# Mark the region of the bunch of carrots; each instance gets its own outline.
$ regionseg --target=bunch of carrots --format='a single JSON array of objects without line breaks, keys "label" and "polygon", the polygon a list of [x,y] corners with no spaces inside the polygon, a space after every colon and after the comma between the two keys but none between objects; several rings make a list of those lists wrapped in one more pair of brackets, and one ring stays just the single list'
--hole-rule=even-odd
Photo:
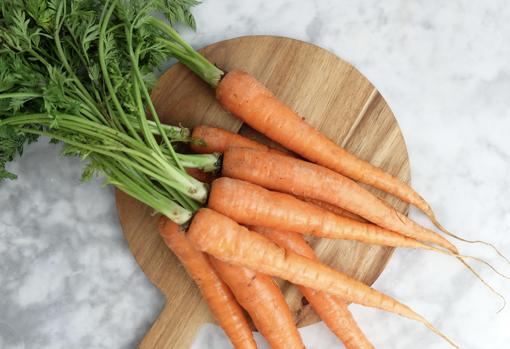
[{"label": "bunch of carrots", "polygon": [[[295,284],[317,313],[347,348],[373,348],[346,307],[351,302],[391,312],[420,322],[456,348],[455,343],[408,306],[320,262],[302,235],[310,235],[332,239],[345,239],[384,246],[425,249],[453,256],[473,271],[457,247],[442,235],[413,221],[362,187],[359,182],[379,189],[419,208],[445,234],[456,237],[440,225],[428,203],[407,184],[343,149],[311,126],[246,71],[223,72],[184,41],[169,23],[154,15],[153,10],[167,9],[167,19],[193,23],[185,3],[163,0],[54,1],[33,6],[21,0],[9,0],[10,6],[1,7],[5,19],[0,20],[0,38],[9,50],[0,52],[8,67],[21,67],[42,80],[49,73],[50,81],[31,84],[21,75],[0,89],[0,100],[10,100],[9,108],[0,109],[0,142],[5,159],[0,159],[0,174],[22,144],[34,139],[26,135],[47,136],[66,145],[69,153],[90,159],[94,171],[102,172],[113,185],[149,205],[162,215],[158,229],[165,242],[182,263],[201,291],[217,321],[225,331],[235,348],[257,348],[244,309],[272,348],[304,348],[288,305],[272,277],[281,278]],[[203,125],[194,128],[190,138],[186,129],[161,124],[149,96],[147,72],[155,63],[172,55],[215,90],[219,105],[290,152],[283,152],[224,130]],[[174,142],[189,142],[193,154],[179,154],[174,149]],[[68,59],[74,51],[80,58],[77,63]],[[21,39],[26,33],[30,41],[26,48]],[[18,25],[21,29],[11,32],[9,26]]]},{"label": "bunch of carrots", "polygon": [[[422,317],[405,305],[319,262],[302,234],[335,239],[348,239],[370,244],[395,247],[421,248],[449,254],[463,260],[455,245],[439,234],[420,225],[400,213],[359,185],[356,181],[371,185],[420,208],[441,228],[428,204],[407,184],[347,152],[314,129],[249,74],[234,70],[224,76],[216,88],[218,102],[230,112],[258,131],[309,161],[304,160],[224,130],[203,125],[195,128],[192,134],[196,141],[191,148],[196,153],[222,153],[221,177],[212,180],[207,206],[196,213],[187,230],[165,218],[161,219],[159,230],[166,243],[179,258],[192,278],[196,281],[216,318],[237,348],[251,348],[255,345],[246,320],[235,320],[243,317],[239,305],[248,312],[257,328],[273,348],[299,348],[303,346],[289,310],[280,291],[269,276],[281,278],[297,285],[317,313],[348,348],[373,348],[359,328],[347,308],[348,301],[392,312],[421,322],[455,346],[453,342],[439,332]],[[232,306],[224,307],[225,298],[229,298]],[[202,180],[211,180],[211,176],[201,176]]]}]

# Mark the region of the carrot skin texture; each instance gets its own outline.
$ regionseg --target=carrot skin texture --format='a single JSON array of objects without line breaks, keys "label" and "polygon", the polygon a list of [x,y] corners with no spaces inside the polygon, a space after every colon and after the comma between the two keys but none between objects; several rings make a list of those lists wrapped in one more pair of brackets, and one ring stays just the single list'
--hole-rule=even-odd
[{"label": "carrot skin texture", "polygon": [[430,217],[434,217],[432,210],[425,200],[408,185],[377,167],[355,156],[336,144],[304,121],[301,117],[282,102],[262,84],[245,72],[233,70],[226,74],[216,88],[216,95],[218,100],[223,107],[252,127],[277,143],[311,161],[329,168],[354,180],[367,184],[391,194],[421,209]]},{"label": "carrot skin texture", "polygon": [[231,147],[242,147],[277,153],[284,155],[285,153],[258,142],[229,131],[224,129],[212,127],[205,125],[199,125],[194,128],[192,132],[192,138],[198,140],[202,140],[204,144],[196,143],[191,143],[191,148],[194,153],[206,154],[217,153],[222,153]]},{"label": "carrot skin texture", "polygon": [[398,314],[421,322],[426,323],[425,319],[405,305],[340,272],[318,262],[284,249],[260,234],[251,231],[225,216],[210,209],[202,208],[196,214],[188,230],[188,237],[196,248],[213,256],[222,261],[243,266],[261,273],[281,278],[299,285],[336,295],[348,301]]},{"label": "carrot skin texture", "polygon": [[355,214],[347,210],[342,208],[335,205],[330,204],[326,202],[315,199],[304,197],[297,196],[297,198],[301,200],[312,204],[326,210],[331,212],[337,215],[346,217],[360,222],[367,223],[368,221],[358,215]]},{"label": "carrot skin texture", "polygon": [[[341,298],[326,293],[302,286],[298,286],[299,291],[303,294],[316,312],[331,330],[344,344],[347,349],[375,349],[359,327],[348,308],[347,303]],[[259,227],[250,227],[250,229],[265,236],[277,244],[281,247],[313,260],[317,260],[315,253],[305,240],[300,234]]]},{"label": "carrot skin texture", "polygon": [[435,243],[456,253],[456,248],[446,239],[439,234],[423,227],[386,204],[381,200],[352,180],[331,170],[316,164],[290,157],[247,148],[230,148],[225,151],[223,158],[222,173],[225,176],[239,179],[253,183],[269,189],[318,200],[337,206],[356,214],[386,229],[423,241]]},{"label": "carrot skin texture", "polygon": [[224,282],[229,286],[238,302],[248,313],[252,319],[256,327],[273,349],[301,348],[305,348],[300,336],[289,308],[279,288],[269,276],[255,272],[247,268],[223,262],[211,256],[209,256],[212,265]]},{"label": "carrot skin texture", "polygon": [[261,226],[304,234],[309,234],[326,238],[356,240],[365,243],[396,247],[427,248],[427,246],[415,240],[371,224],[359,222],[348,218],[339,216],[313,205],[299,200],[291,195],[277,192],[273,192],[253,184],[239,180],[223,177],[213,181],[208,202],[208,207],[221,213],[244,225]]},{"label": "carrot skin texture", "polygon": [[223,329],[236,349],[256,349],[257,347],[251,329],[242,309],[237,302],[228,286],[222,281],[214,270],[205,254],[195,248],[186,236],[184,231],[176,224],[163,216],[159,221],[158,229],[166,244],[178,258],[185,268],[188,274],[196,283],[200,290],[216,320]]}]

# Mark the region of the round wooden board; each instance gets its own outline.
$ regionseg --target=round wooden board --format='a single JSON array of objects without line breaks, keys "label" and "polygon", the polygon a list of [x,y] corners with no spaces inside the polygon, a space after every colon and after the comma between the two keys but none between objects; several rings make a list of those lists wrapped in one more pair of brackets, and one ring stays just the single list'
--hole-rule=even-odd
[{"label": "round wooden board", "polygon": [[[352,66],[326,50],[307,43],[287,38],[268,36],[249,36],[219,42],[206,47],[202,51],[208,59],[224,70],[242,69],[252,74],[315,127],[339,144],[360,157],[369,161],[405,181],[410,181],[409,163],[405,143],[394,116],[383,98],[369,81]],[[149,208],[122,193],[117,191],[116,199],[121,224],[130,248],[145,273],[167,298],[166,306],[139,346],[143,349],[168,348],[189,348],[200,325],[213,320],[199,292],[171,252],[166,247],[155,229],[157,218]],[[261,136],[224,111],[215,100],[214,91],[179,64],[175,64],[163,74],[152,96],[158,112],[164,122],[192,127],[200,123],[221,127],[262,140]],[[366,245],[349,241],[315,240],[310,241],[322,261],[368,284],[372,284],[382,271],[392,253],[392,249]],[[280,282],[283,291],[300,327],[319,320],[309,305],[305,305],[294,286]],[[402,212],[407,212],[407,205],[393,198],[372,190]]]}]

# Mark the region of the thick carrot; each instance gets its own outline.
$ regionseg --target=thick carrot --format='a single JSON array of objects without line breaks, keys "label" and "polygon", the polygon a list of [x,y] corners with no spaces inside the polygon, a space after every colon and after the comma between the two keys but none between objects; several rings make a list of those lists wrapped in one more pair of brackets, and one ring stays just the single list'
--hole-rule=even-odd
[{"label": "thick carrot", "polygon": [[273,349],[304,348],[304,345],[302,341],[289,308],[280,290],[270,277],[247,268],[223,262],[211,256],[210,259],[212,265],[222,279],[229,286],[238,302],[249,314],[258,330],[262,334]]},{"label": "thick carrot", "polygon": [[240,179],[271,189],[296,195],[312,198],[335,205],[354,213],[382,227],[419,240],[436,243],[453,251],[457,252],[454,246],[434,231],[424,228],[394,209],[350,179],[326,168],[309,162],[290,157],[247,148],[229,148],[224,153],[222,169],[222,175],[230,177]]},{"label": "thick carrot", "polygon": [[210,209],[204,208],[197,212],[188,230],[188,238],[200,250],[208,253],[225,262],[243,266],[261,273],[281,278],[293,283],[342,297],[346,301],[380,309],[400,315],[420,322],[436,333],[455,345],[422,317],[407,306],[384,294],[344,274],[318,262],[284,249],[260,234],[251,231],[225,216]]},{"label": "thick carrot", "polygon": [[[244,181],[223,177],[213,181],[207,206],[227,216],[242,224],[266,227],[305,234],[310,234],[321,237],[336,239],[343,239],[356,240],[365,243],[396,247],[405,247],[431,249],[429,247],[416,240],[385,229],[373,224],[359,222],[346,217],[338,216],[330,212],[306,202],[301,201],[291,195],[277,192],[273,192],[256,185]],[[441,236],[432,235],[432,237],[426,236],[420,237],[425,241],[431,241],[444,244]]]},{"label": "thick carrot", "polygon": [[222,327],[236,349],[256,349],[257,346],[254,340],[252,332],[242,309],[236,301],[232,293],[228,287],[219,277],[210,264],[206,255],[193,247],[193,246],[179,226],[163,216],[159,221],[158,229],[166,244],[171,249],[181,262],[190,276],[195,282],[199,288],[217,322]]},{"label": "thick carrot", "polygon": [[219,102],[228,110],[256,130],[295,153],[313,162],[320,164],[357,181],[368,184],[393,195],[419,208],[434,221],[436,221],[433,211],[427,202],[407,184],[366,161],[358,158],[333,142],[320,132],[309,125],[296,113],[282,102],[261,83],[247,73],[240,71],[231,71],[225,75],[216,88],[216,95]]},{"label": "thick carrot", "polygon": [[[374,349],[374,347],[366,337],[357,324],[351,313],[348,309],[347,303],[341,298],[333,295],[302,286],[298,286],[299,291],[303,294],[320,317],[332,331],[344,344],[347,349]],[[305,240],[300,234],[259,227],[251,227],[250,229],[265,236],[283,248],[313,260],[317,260],[315,253]]]}]

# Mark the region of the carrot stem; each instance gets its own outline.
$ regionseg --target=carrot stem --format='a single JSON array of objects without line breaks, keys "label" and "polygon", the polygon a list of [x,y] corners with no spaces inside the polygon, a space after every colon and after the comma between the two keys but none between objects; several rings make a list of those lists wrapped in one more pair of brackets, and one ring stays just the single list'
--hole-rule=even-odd
[{"label": "carrot stem", "polygon": [[151,17],[149,20],[150,23],[159,29],[171,39],[169,40],[163,40],[163,42],[177,59],[212,87],[216,88],[224,74],[224,72],[191,47],[169,24],[155,17]]}]

